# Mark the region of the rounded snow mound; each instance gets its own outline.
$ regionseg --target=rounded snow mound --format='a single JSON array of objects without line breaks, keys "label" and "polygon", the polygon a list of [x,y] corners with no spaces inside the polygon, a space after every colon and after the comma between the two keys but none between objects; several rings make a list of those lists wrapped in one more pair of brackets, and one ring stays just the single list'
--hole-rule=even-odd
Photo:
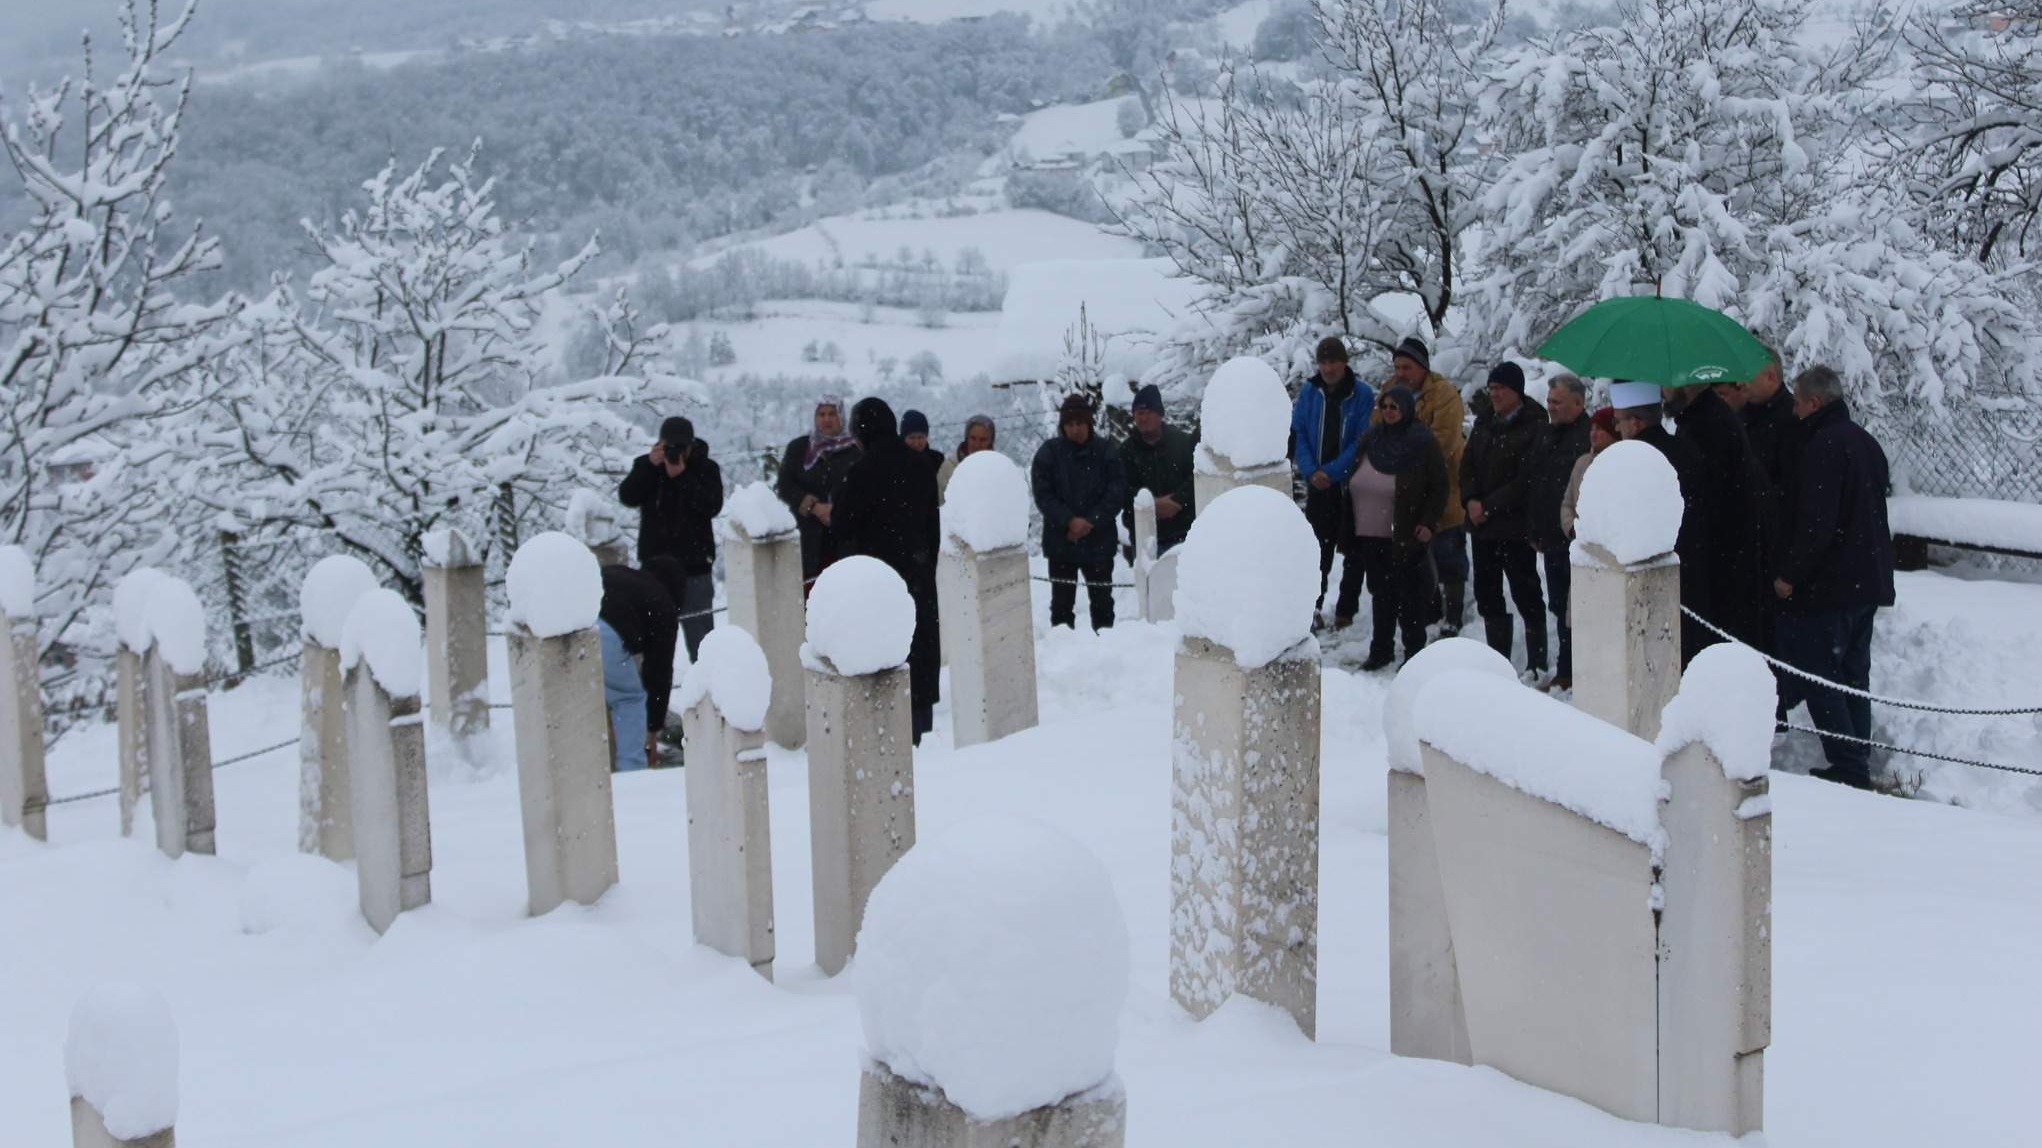
[{"label": "rounded snow mound", "polygon": [[1627,441],[1615,443],[1595,458],[1584,474],[1577,510],[1577,541],[1600,546],[1621,564],[1636,564],[1674,551],[1685,507],[1675,471],[1659,450],[1644,442]]},{"label": "rounded snow mound", "polygon": [[1319,586],[1318,541],[1293,499],[1263,486],[1245,486],[1229,491],[1200,509],[1185,543],[1180,547],[1174,607],[1182,634],[1206,638],[1230,649],[1244,668],[1263,666],[1308,639]]},{"label": "rounded snow mound", "polygon": [[243,879],[236,899],[242,932],[256,936],[275,932],[330,933],[348,930],[360,921],[357,880],[346,868],[316,854],[292,853],[269,858],[254,865]]},{"label": "rounded snow mound", "polygon": [[700,644],[697,660],[688,668],[681,685],[679,702],[681,710],[689,710],[707,696],[731,727],[750,732],[762,730],[771,699],[772,683],[768,663],[762,650],[749,633],[735,626],[720,626],[712,629]]},{"label": "rounded snow mound", "polygon": [[0,546],[0,614],[10,618],[25,619],[35,617],[35,573],[33,561],[23,548],[14,545]]},{"label": "rounded snow mound", "polygon": [[1703,743],[1717,759],[1729,779],[1754,781],[1770,770],[1778,687],[1768,664],[1758,652],[1738,643],[1717,643],[1698,652],[1682,676],[1679,692],[1664,710],[1657,745],[1661,752],[1669,755],[1693,743]]},{"label": "rounded snow mound", "polygon": [[362,596],[378,588],[378,580],[366,564],[351,555],[332,555],[317,562],[306,575],[301,585],[300,608],[302,636],[321,646],[336,650],[340,648],[342,631],[348,615]]},{"label": "rounded snow mound", "polygon": [[739,488],[726,503],[730,521],[745,538],[756,542],[796,533],[798,526],[795,517],[770,486],[763,482],[755,482]]},{"label": "rounded snow mound", "polygon": [[1087,848],[1056,828],[1020,816],[996,815],[969,820],[917,845],[894,866],[871,895],[857,945],[854,975],[868,1053],[901,1077],[935,1088],[979,1120],[995,1121],[1060,1101],[1111,1080],[1129,977],[1129,942],[1122,911],[1105,867]]},{"label": "rounded snow mound", "polygon": [[556,531],[539,534],[520,546],[507,570],[509,620],[541,638],[557,637],[596,626],[603,594],[600,566],[589,548],[566,533]]},{"label": "rounded snow mound", "polygon": [[1422,762],[1414,715],[1417,700],[1433,679],[1447,672],[1462,670],[1488,673],[1516,681],[1516,671],[1509,660],[1485,643],[1459,636],[1434,641],[1408,660],[1395,677],[1384,701],[1383,725],[1390,768],[1407,773],[1422,774]]},{"label": "rounded snow mound", "polygon": [[341,666],[345,673],[364,661],[377,684],[394,699],[421,696],[423,672],[423,639],[420,624],[411,606],[394,590],[379,588],[362,595],[347,616],[339,647]]},{"label": "rounded snow mound", "polygon": [[977,553],[1025,545],[1029,518],[1030,490],[1018,464],[997,451],[985,450],[967,457],[955,468],[941,509],[944,536],[957,539]]},{"label": "rounded snow mound", "polygon": [[1290,425],[1291,401],[1276,371],[1260,358],[1238,357],[1220,366],[1206,387],[1201,406],[1202,445],[1235,467],[1246,468],[1278,463],[1286,459]]},{"label": "rounded snow mound", "polygon": [[807,605],[806,631],[808,650],[826,661],[834,672],[849,676],[875,673],[905,664],[909,655],[916,623],[916,606],[903,580],[892,568],[872,557],[860,555],[842,559],[828,566],[814,583]]},{"label": "rounded snow mound", "polygon": [[79,999],[71,1012],[64,1056],[70,1094],[85,1099],[100,1114],[108,1131],[116,1140],[136,1140],[174,1126],[177,1116],[179,1057],[178,1034],[174,1018],[161,993],[134,983],[116,982],[98,986]]},{"label": "rounded snow mound", "polygon": [[620,507],[608,497],[587,489],[577,489],[571,494],[563,519],[566,533],[590,547],[609,546],[622,540],[625,534],[620,519]]},{"label": "rounded snow mound", "polygon": [[182,676],[202,673],[206,657],[205,610],[189,583],[147,566],[130,571],[116,586],[113,596],[116,632],[123,646],[137,654],[146,654],[153,646],[172,671]]}]

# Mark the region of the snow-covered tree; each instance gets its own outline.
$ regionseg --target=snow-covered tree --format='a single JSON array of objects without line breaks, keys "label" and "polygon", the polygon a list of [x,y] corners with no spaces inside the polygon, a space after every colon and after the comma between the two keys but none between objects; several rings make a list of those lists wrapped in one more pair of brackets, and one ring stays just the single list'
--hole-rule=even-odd
[{"label": "snow-covered tree", "polygon": [[176,549],[174,506],[161,499],[159,424],[188,404],[194,368],[230,343],[237,302],[193,303],[177,294],[195,274],[218,265],[217,243],[197,224],[178,224],[164,193],[189,97],[189,77],[171,78],[163,62],[191,20],[191,7],[166,22],[154,2],[121,9],[122,50],[112,76],[97,71],[89,36],[82,78],[0,102],[0,144],[28,199],[28,223],[0,247],[0,540],[24,546],[37,562],[43,650],[59,642],[92,645],[92,636],[72,631],[115,580],[138,562],[168,563]]},{"label": "snow-covered tree", "polygon": [[1806,0],[1635,0],[1617,23],[1533,43],[1504,65],[1484,96],[1490,140],[1508,158],[1484,200],[1486,277],[1478,330],[1495,356],[1526,352],[1579,310],[1600,299],[1656,290],[1729,312],[1778,346],[1791,364],[1826,362],[1844,373],[1862,399],[1939,402],[1989,377],[2030,372],[2021,285],[1925,238],[1906,200],[1867,174],[1862,92],[1881,55],[1858,42],[1816,53],[1798,43]]},{"label": "snow-covered tree", "polygon": [[637,377],[646,350],[634,310],[622,296],[589,314],[600,327],[604,374],[586,381],[558,382],[536,333],[543,305],[598,253],[593,241],[555,270],[534,270],[530,244],[517,244],[496,212],[490,182],[478,178],[473,150],[443,171],[438,151],[407,175],[388,165],[364,186],[369,202],[331,228],[306,225],[325,265],[311,276],[302,299],[285,285],[253,317],[263,336],[246,352],[215,367],[222,380],[208,445],[212,464],[192,494],[258,521],[324,529],[381,565],[395,584],[416,599],[424,534],[458,525],[476,539],[505,537],[504,514],[554,521],[574,489],[605,487],[647,436],[625,417],[632,406],[663,399],[671,409],[691,394],[678,379]]},{"label": "snow-covered tree", "polygon": [[1387,350],[1411,332],[1373,305],[1385,295],[1414,294],[1422,303],[1429,339],[1438,335],[1457,300],[1464,233],[1474,224],[1485,159],[1474,145],[1472,94],[1495,45],[1496,17],[1471,26],[1456,20],[1446,0],[1324,0],[1314,6],[1316,38],[1326,77],[1297,83],[1234,62],[1223,66],[1217,101],[1166,103],[1156,127],[1165,158],[1136,179],[1139,193],[1120,213],[1123,230],[1163,250],[1183,272],[1212,288],[1204,307],[1169,343],[1152,378],[1171,385],[1202,378],[1220,361],[1237,353],[1256,353],[1287,363],[1321,335],[1337,332]]},{"label": "snow-covered tree", "polygon": [[2042,249],[2042,235],[2035,226],[2042,209],[2042,0],[1963,0],[1959,4],[1916,12],[1905,35],[1916,62],[1917,80],[1900,103],[1901,130],[1896,133],[1895,156],[1925,206],[1928,219],[1956,245],[1983,261],[1998,264],[2030,258]]}]

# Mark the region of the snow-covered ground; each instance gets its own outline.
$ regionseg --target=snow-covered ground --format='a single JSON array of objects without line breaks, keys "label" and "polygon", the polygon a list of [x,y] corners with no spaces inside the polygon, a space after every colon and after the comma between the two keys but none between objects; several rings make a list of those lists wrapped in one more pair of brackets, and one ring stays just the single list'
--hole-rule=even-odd
[{"label": "snow-covered ground", "polygon": [[[909,206],[828,218],[776,236],[738,245],[757,249],[770,257],[828,268],[858,266],[869,261],[892,262],[904,248],[914,259],[932,251],[946,267],[955,267],[959,253],[976,248],[991,271],[1006,271],[1021,263],[1052,259],[1119,259],[1140,256],[1142,246],[1135,240],[1108,235],[1092,224],[1036,209],[1003,209],[945,217],[931,215],[925,207]],[[708,267],[732,247],[694,259],[695,267]]]},{"label": "snow-covered ground", "polygon": [[[992,334],[1002,317],[996,312],[957,312],[945,314],[942,327],[924,326],[916,314],[896,308],[871,308],[869,323],[866,309],[856,304],[803,300],[762,302],[757,319],[742,321],[705,320],[680,326],[675,337],[684,340],[691,329],[707,340],[720,331],[729,337],[737,362],[704,371],[704,381],[717,383],[748,374],[762,376],[788,375],[842,380],[846,391],[855,397],[890,370],[895,378],[909,377],[908,363],[923,351],[937,356],[945,382],[965,383],[988,374],[997,356]],[[817,344],[818,355],[834,343],[842,361],[808,361],[803,354],[810,343]]]},{"label": "snow-covered ground", "polygon": [[[598,905],[527,920],[509,714],[500,712],[473,766],[432,745],[433,904],[377,938],[359,921],[351,873],[295,853],[297,765],[289,748],[217,773],[219,856],[163,860],[143,839],[117,840],[112,798],[52,808],[49,846],[0,830],[0,1100],[10,1144],[62,1144],[67,1123],[62,1045],[72,1001],[107,979],[139,979],[166,994],[182,1037],[181,1143],[217,1148],[401,1145],[844,1145],[852,1140],[861,1028],[848,977],[827,982],[813,969],[805,757],[774,749],[769,760],[779,960],[775,985],[691,943],[683,777],[677,771],[621,775],[615,789],[623,883]],[[1132,934],[1133,981],[1118,1064],[1129,1094],[1129,1145],[1655,1146],[1721,1141],[1625,1122],[1486,1070],[1393,1058],[1387,1051],[1383,676],[1325,673],[1319,1043],[1270,1010],[1238,1001],[1204,1024],[1192,1024],[1167,998],[1170,678],[1175,635],[1167,628],[1127,624],[1103,637],[1046,631],[1039,646],[1043,725],[998,743],[952,751],[946,711],[917,762],[918,822],[925,837],[977,813],[1012,812],[1047,820],[1087,844],[1109,867]],[[1856,793],[1793,776],[1775,776],[1774,1037],[1767,1059],[1768,1146],[2031,1145],[2034,1032],[2042,1031],[2041,835],[2034,820]],[[2042,619],[2042,588],[1910,575],[1880,656],[1909,658],[1919,681],[1874,680],[1941,697],[1973,687],[1946,675],[1957,650],[1991,644],[2001,696],[2036,678],[2005,649],[2032,651]],[[298,712],[295,681],[271,676],[214,699],[214,754],[223,757],[289,738]],[[50,786],[59,796],[112,783],[114,733],[103,725],[73,732],[52,753]],[[1905,653],[1917,629],[1948,628],[1947,645]],[[501,648],[494,650],[492,689],[508,696]]]}]

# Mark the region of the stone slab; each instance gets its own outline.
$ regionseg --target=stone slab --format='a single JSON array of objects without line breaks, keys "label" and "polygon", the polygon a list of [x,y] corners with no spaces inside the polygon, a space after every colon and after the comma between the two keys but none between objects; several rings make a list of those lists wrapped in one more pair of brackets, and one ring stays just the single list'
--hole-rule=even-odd
[{"label": "stone slab", "polygon": [[338,651],[306,639],[301,660],[300,795],[299,850],[343,863],[354,858],[345,689]]},{"label": "stone slab", "polygon": [[1388,875],[1390,1010],[1391,1051],[1397,1055],[1471,1064],[1466,1018],[1423,776],[1393,770],[1388,773]]},{"label": "stone slab", "polygon": [[695,942],[746,961],[770,981],[776,954],[768,779],[763,733],[733,729],[707,696],[681,716],[688,754],[685,782],[688,817],[688,849],[692,923]]},{"label": "stone slab", "polygon": [[936,1091],[899,1077],[883,1065],[868,1061],[860,1077],[857,1148],[1123,1148],[1126,1129],[1126,1099],[1117,1077],[1095,1089],[1055,1104],[996,1121],[979,1121]]},{"label": "stone slab", "polygon": [[769,740],[792,749],[803,746],[806,736],[805,674],[799,653],[805,638],[805,609],[799,536],[793,535],[753,542],[740,533],[723,549],[731,622],[751,635],[765,654],[773,686],[765,732]]},{"label": "stone slab", "polygon": [[176,1141],[174,1126],[133,1140],[117,1138],[108,1131],[98,1111],[82,1097],[72,1097],[71,1102],[73,1148],[175,1148]]},{"label": "stone slab", "polygon": [[1033,623],[1032,592],[1027,551],[1020,547],[980,553],[954,540],[941,556],[938,568],[939,614],[951,667],[950,687],[954,743],[957,748],[993,741],[1035,726],[1039,717]]},{"label": "stone slab", "polygon": [[1640,567],[1624,567],[1612,561],[1572,565],[1569,604],[1574,654],[1573,705],[1650,742],[1657,738],[1662,712],[1678,691],[1681,674],[1680,647],[1679,566],[1672,562]]},{"label": "stone slab", "polygon": [[828,976],[840,972],[853,954],[867,899],[880,880],[916,840],[915,787],[909,672],[904,666],[870,675],[846,676],[810,667],[806,673],[812,871],[816,961]]},{"label": "stone slab", "polygon": [[35,620],[0,616],[0,632],[4,632],[7,647],[0,650],[0,824],[21,827],[30,837],[47,840],[46,804],[49,797],[45,768],[44,717],[40,692],[38,636]]},{"label": "stone slab", "polygon": [[353,839],[361,909],[366,920],[379,933],[386,932],[400,913],[429,904],[432,861],[430,819],[422,714],[418,698],[393,699],[377,685],[365,662],[346,675],[347,738]]},{"label": "stone slab", "polygon": [[530,914],[540,917],[567,901],[593,905],[619,878],[613,803],[608,713],[604,703],[600,641],[595,628],[540,639],[517,625],[507,633]]}]

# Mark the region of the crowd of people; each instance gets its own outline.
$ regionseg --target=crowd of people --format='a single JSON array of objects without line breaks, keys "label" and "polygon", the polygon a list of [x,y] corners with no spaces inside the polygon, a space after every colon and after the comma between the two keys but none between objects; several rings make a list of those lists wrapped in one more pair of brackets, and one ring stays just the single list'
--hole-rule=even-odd
[{"label": "crowd of people", "polygon": [[[1526,681],[1552,691],[1572,688],[1570,573],[1580,491],[1593,461],[1618,441],[1635,440],[1659,450],[1676,474],[1684,506],[1679,535],[1682,664],[1712,642],[1735,639],[1829,682],[1866,690],[1875,610],[1893,602],[1893,549],[1886,519],[1887,460],[1875,440],[1852,420],[1838,375],[1817,365],[1786,387],[1777,355],[1750,381],[1675,388],[1618,380],[1609,384],[1610,406],[1589,412],[1590,386],[1567,373],[1548,379],[1544,403],[1530,396],[1521,364],[1499,361],[1471,397],[1433,369],[1428,347],[1414,337],[1396,347],[1380,387],[1356,377],[1344,340],[1329,336],[1316,346],[1315,371],[1297,384],[1289,443],[1305,517],[1320,542],[1321,587],[1315,626],[1324,626],[1324,595],[1334,589],[1333,629],[1354,626],[1367,590],[1371,628],[1363,671],[1379,671],[1462,629],[1470,587],[1487,644],[1510,658],[1522,630]],[[929,419],[869,397],[850,407],[829,397],[815,405],[812,426],[783,452],[775,490],[797,521],[806,583],[842,556],[869,555],[897,571],[917,606],[909,664],[915,741],[931,728],[941,661],[936,583],[940,505],[958,463],[997,444],[995,420],[974,415],[953,454],[931,448]],[[724,501],[721,474],[686,419],[672,418],[618,488],[621,503],[639,511],[638,568],[604,569],[603,650],[620,770],[656,761],[677,631],[692,658],[710,625],[715,519]],[[1050,623],[1074,628],[1081,585],[1094,630],[1114,625],[1114,562],[1126,554],[1137,498],[1153,498],[1159,554],[1183,543],[1197,514],[1193,462],[1199,434],[1171,424],[1157,387],[1138,389],[1125,442],[1100,434],[1095,406],[1080,393],[1066,397],[1028,470],[1050,582]],[[1869,787],[1868,747],[1869,714],[1862,698],[1780,675],[1781,714],[1803,699],[1825,733],[1826,778]],[[635,730],[646,727],[641,763]]]}]

